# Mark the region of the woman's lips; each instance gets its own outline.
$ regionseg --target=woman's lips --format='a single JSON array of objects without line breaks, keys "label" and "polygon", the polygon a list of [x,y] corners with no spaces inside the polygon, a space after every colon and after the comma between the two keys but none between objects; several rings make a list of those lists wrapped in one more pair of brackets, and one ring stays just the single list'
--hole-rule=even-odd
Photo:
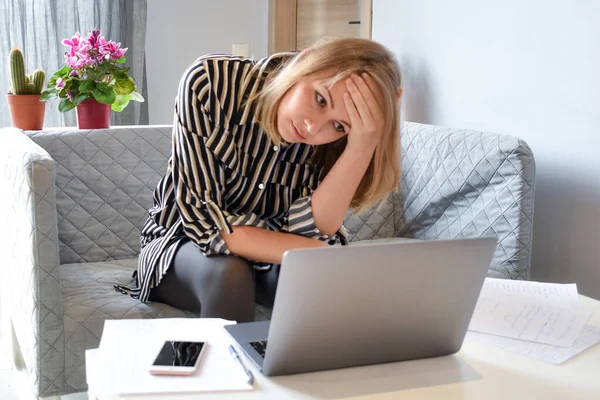
[{"label": "woman's lips", "polygon": [[305,137],[301,135],[299,131],[296,127],[293,121],[291,121],[291,123],[292,129],[295,135],[299,137],[297,138],[304,139],[305,139]]}]

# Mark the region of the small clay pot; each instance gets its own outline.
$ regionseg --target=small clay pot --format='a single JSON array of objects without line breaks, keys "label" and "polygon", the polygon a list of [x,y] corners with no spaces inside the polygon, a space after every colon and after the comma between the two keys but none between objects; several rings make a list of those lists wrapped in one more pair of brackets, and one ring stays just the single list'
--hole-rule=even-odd
[{"label": "small clay pot", "polygon": [[105,129],[110,128],[111,107],[110,105],[101,103],[94,99],[86,99],[79,104],[76,108],[77,121],[79,129]]},{"label": "small clay pot", "polygon": [[42,130],[45,112],[46,102],[40,101],[41,95],[19,95],[7,94],[7,102],[9,106],[12,123],[14,127],[24,130]]}]

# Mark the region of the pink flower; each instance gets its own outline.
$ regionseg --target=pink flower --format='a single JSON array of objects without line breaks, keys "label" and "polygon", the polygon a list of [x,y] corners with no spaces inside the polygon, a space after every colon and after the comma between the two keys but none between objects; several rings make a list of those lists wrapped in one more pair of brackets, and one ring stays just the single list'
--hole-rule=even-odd
[{"label": "pink flower", "polygon": [[93,51],[94,49],[92,45],[88,42],[84,40],[84,41],[81,42],[77,49],[77,53],[81,55],[85,55]]},{"label": "pink flower", "polygon": [[68,66],[72,68],[77,68],[77,66],[76,66],[79,60],[80,59],[76,56],[70,56],[69,53],[65,53],[65,60]]},{"label": "pink flower", "polygon": [[105,39],[101,36],[101,32],[99,29],[95,29],[90,32],[89,36],[87,41],[92,47],[97,48],[100,46],[100,42]]},{"label": "pink flower", "polygon": [[83,60],[85,66],[88,67],[96,67],[101,61],[102,60],[98,61],[99,60],[95,57],[88,57]]},{"label": "pink flower", "polygon": [[66,92],[66,94],[70,101],[73,101],[74,97],[72,91],[67,89],[65,92]]},{"label": "pink flower", "polygon": [[73,69],[78,69],[86,65],[86,60],[82,58],[80,58],[76,56],[68,56],[68,52],[65,55],[67,65]]},{"label": "pink flower", "polygon": [[74,48],[78,47],[81,41],[81,37],[79,32],[76,32],[74,36],[73,35],[71,39],[66,39],[62,40],[62,44],[68,46],[72,48]]},{"label": "pink flower", "polygon": [[61,79],[63,78],[58,78],[56,81],[55,89],[60,90],[65,87],[65,82]]},{"label": "pink flower", "polygon": [[68,54],[70,57],[76,56],[80,46],[85,42],[85,38],[82,42],[79,32],[76,32],[74,36],[70,39],[66,39],[62,40],[62,44],[67,46],[70,47]]},{"label": "pink flower", "polygon": [[120,42],[118,43],[113,42],[115,41],[110,41],[106,43],[101,47],[100,51],[104,54],[106,59],[106,55],[109,55],[111,59],[116,60],[122,58],[127,50],[127,48],[122,49],[120,48],[121,44]]},{"label": "pink flower", "polygon": [[129,48],[125,48],[123,49],[119,49],[111,55],[113,59],[117,60],[123,57],[126,52],[128,49]]}]

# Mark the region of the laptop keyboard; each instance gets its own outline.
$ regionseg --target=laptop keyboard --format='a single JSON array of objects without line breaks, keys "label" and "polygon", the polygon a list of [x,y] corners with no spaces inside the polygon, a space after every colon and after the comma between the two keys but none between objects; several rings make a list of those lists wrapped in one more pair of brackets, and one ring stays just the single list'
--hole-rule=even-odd
[{"label": "laptop keyboard", "polygon": [[267,340],[264,340],[260,341],[253,341],[249,342],[252,347],[253,347],[264,359],[267,346]]}]

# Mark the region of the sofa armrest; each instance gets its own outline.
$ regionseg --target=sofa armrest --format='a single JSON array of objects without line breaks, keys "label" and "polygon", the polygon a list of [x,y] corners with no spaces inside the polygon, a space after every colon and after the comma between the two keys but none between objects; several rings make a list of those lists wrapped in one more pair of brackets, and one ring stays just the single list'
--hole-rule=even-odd
[{"label": "sofa armrest", "polygon": [[[7,308],[18,346],[13,351],[21,354],[35,393],[62,393],[64,386],[64,344],[63,311],[59,270],[59,257],[57,223],[55,200],[55,163],[48,153],[16,128],[5,128],[0,131],[0,201],[0,224],[4,232],[0,247],[3,259],[0,268],[2,275],[2,291],[6,291],[10,303]],[[40,365],[44,365],[45,376],[38,376]]]},{"label": "sofa armrest", "polygon": [[395,224],[397,236],[429,240],[487,236],[496,236],[499,242],[490,267],[489,276],[516,279],[529,279],[534,201],[535,166],[532,151],[524,141],[512,136],[468,130],[460,130],[408,122],[403,125],[402,144],[402,178],[395,201],[396,219]]}]

